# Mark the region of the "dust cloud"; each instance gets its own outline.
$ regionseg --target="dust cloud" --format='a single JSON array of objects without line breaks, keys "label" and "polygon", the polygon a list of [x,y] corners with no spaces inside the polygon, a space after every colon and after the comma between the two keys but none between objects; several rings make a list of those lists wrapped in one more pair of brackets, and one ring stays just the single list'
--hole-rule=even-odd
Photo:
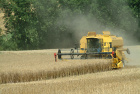
[{"label": "dust cloud", "polygon": [[[90,17],[86,15],[80,15],[74,14],[70,16],[68,15],[62,18],[58,19],[59,24],[64,24],[70,28],[71,29],[71,33],[74,35],[75,39],[74,43],[75,41],[77,44],[82,36],[86,36],[88,32],[93,31],[94,31],[98,34],[102,34],[102,31],[110,31],[112,35],[115,35],[119,37],[123,37],[124,41],[124,45],[138,45],[139,43],[137,39],[134,35],[138,27],[138,23],[136,21],[137,19],[133,17],[131,10],[128,6],[127,8],[127,11],[119,10],[119,12],[117,15],[116,11],[113,15],[112,13],[114,19],[117,19],[117,23],[120,25],[115,27],[103,24],[98,18],[99,15],[93,16],[95,15],[90,16]],[[110,3],[110,7],[107,8],[112,8],[112,10],[122,9],[123,7],[121,3],[115,4],[112,0]],[[60,20],[63,20],[62,23],[60,23]],[[107,22],[106,24],[108,24]],[[127,5],[127,2],[126,3]]]},{"label": "dust cloud", "polygon": [[[116,27],[112,28],[114,27],[106,27],[99,22],[98,19],[95,18],[95,17],[88,19],[87,20],[86,16],[81,15],[79,16],[73,16],[75,17],[74,20],[70,20],[70,16],[69,18],[68,16],[69,19],[65,19],[64,23],[72,29],[72,32],[77,42],[79,41],[82,36],[86,36],[88,32],[92,32],[93,31],[97,33],[98,34],[102,34],[102,31],[110,31],[112,35],[115,35],[119,37],[123,37],[124,41],[124,45],[138,45],[139,43],[135,36],[134,36],[133,32],[130,33],[122,29]],[[136,26],[138,25],[135,25],[134,27],[132,25],[131,28],[137,28],[139,27],[135,27]]]},{"label": "dust cloud", "polygon": [[136,46],[125,46],[125,48],[129,48],[130,52],[130,54],[127,54],[125,51],[125,54],[128,59],[128,63],[124,63],[127,65],[137,66],[140,67],[140,57],[139,59],[140,55],[140,46],[138,45]]},{"label": "dust cloud", "polygon": [[[104,5],[107,9],[108,14],[105,14],[104,10],[99,8],[97,10],[98,12],[92,12],[92,9],[90,12],[86,11],[85,14],[81,13],[79,13],[83,10],[78,10],[77,13],[74,13],[74,11],[68,7],[67,6],[62,9],[59,10],[55,9],[55,7],[57,4],[50,6],[51,3],[50,2],[46,3],[48,1],[43,1],[47,4],[45,4],[40,1],[39,1],[43,6],[43,7],[47,9],[47,8],[54,7],[55,12],[59,14],[55,15],[55,17],[56,17],[53,25],[51,26],[57,29],[48,28],[49,31],[48,36],[53,36],[48,38],[47,37],[46,43],[48,48],[68,48],[74,46],[75,42],[77,45],[82,37],[82,36],[86,36],[88,32],[95,32],[98,34],[102,34],[102,31],[110,31],[111,33],[112,34],[118,36],[123,37],[124,41],[124,45],[139,45],[140,43],[135,35],[136,35],[136,31],[138,30],[138,22],[136,18],[134,17],[130,7],[129,7],[127,2],[122,0],[118,0],[118,2],[117,3],[111,0],[110,0],[105,4]],[[47,21],[48,19],[52,19],[51,16],[48,16],[49,12],[45,10],[41,12],[39,9],[38,13],[40,13],[40,17],[43,21]],[[102,6],[101,4],[98,4],[98,2],[94,2],[96,6],[97,5]],[[47,22],[43,22],[42,24],[43,24]],[[59,4],[60,5],[59,7],[61,8],[61,5]],[[46,28],[45,26],[47,25],[44,25],[45,29]],[[51,32],[51,30],[53,31],[55,32]],[[52,14],[52,12],[49,13]],[[48,39],[49,42],[47,42]],[[49,41],[50,39],[51,41],[51,42]],[[56,1],[51,1],[54,2]],[[100,15],[103,14],[102,16]]]},{"label": "dust cloud", "polygon": [[71,17],[67,17],[64,19],[62,20],[64,20],[63,23],[64,24],[70,28],[72,33],[73,33],[74,37],[75,37],[76,41],[79,41],[82,36],[86,36],[88,32],[92,31],[96,31],[97,32],[101,31],[102,24],[101,26],[99,22],[98,24],[98,20],[94,18],[95,17],[88,19],[86,16],[82,15],[74,15]]}]

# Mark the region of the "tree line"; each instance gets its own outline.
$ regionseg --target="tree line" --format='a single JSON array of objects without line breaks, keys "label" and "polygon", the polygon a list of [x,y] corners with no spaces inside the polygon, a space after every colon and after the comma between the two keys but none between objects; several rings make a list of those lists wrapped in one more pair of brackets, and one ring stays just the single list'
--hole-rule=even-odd
[{"label": "tree line", "polygon": [[[132,34],[134,36],[140,41],[140,1],[138,0],[0,0],[0,8],[4,13],[4,24],[6,29],[4,34],[0,36],[0,50],[17,50],[40,49],[52,48],[69,47],[73,47],[74,43],[78,41],[77,35],[81,33],[77,30],[87,30],[91,27],[98,23],[102,26],[106,27],[117,28],[121,29],[122,31],[123,32]],[[86,25],[87,29],[85,29],[84,25]],[[101,28],[103,27],[98,27]]]}]

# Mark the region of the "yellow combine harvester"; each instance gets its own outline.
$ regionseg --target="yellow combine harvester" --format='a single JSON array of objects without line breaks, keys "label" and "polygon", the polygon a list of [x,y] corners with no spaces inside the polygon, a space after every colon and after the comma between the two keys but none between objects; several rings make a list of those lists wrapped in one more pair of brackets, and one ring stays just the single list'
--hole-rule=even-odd
[{"label": "yellow combine harvester", "polygon": [[87,36],[83,36],[80,41],[80,53],[78,53],[78,48],[74,48],[77,49],[77,53],[74,53],[74,49],[71,49],[70,53],[61,53],[61,50],[59,49],[57,54],[59,59],[61,59],[61,56],[64,55],[70,55],[72,60],[74,57],[74,55],[78,55],[77,56],[81,55],[81,59],[86,58],[84,59],[93,58],[107,58],[112,59],[112,68],[119,68],[124,67],[124,60],[127,60],[123,51],[127,51],[128,54],[130,54],[130,52],[128,48],[123,48],[123,39],[122,37],[118,37],[114,35],[111,35],[109,31],[103,31],[103,35],[101,34],[96,34],[96,32],[88,32],[88,35]]}]

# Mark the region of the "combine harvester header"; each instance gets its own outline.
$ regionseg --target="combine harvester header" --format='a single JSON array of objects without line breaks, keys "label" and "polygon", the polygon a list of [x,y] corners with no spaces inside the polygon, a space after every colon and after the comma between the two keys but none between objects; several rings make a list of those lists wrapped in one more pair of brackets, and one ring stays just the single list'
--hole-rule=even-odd
[{"label": "combine harvester header", "polygon": [[127,57],[126,59],[124,52],[122,51],[127,51],[128,54],[130,54],[130,52],[128,48],[123,48],[123,39],[122,37],[118,37],[114,35],[111,35],[109,31],[103,31],[103,34],[96,34],[96,32],[88,32],[87,36],[83,36],[80,41],[80,52],[78,52],[78,48],[76,46],[75,48],[77,51],[77,53],[74,53],[74,49],[72,49],[71,48],[70,53],[61,53],[61,50],[59,49],[57,54],[55,55],[58,55],[58,59],[62,59],[62,56],[65,55],[70,55],[71,59],[74,59],[74,55],[81,56],[80,58],[82,59],[97,58],[102,59],[106,58],[108,59],[112,59],[112,68],[119,68],[124,67],[125,63],[124,62],[125,59],[127,62]]}]

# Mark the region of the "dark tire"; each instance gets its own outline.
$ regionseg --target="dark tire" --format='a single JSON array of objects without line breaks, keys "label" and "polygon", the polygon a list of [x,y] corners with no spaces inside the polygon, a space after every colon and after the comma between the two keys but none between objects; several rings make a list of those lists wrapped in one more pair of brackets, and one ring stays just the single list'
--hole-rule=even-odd
[{"label": "dark tire", "polygon": [[70,52],[71,53],[70,57],[72,58],[70,59],[74,59],[74,55],[71,55],[75,52],[74,51],[72,48]]},{"label": "dark tire", "polygon": [[88,59],[87,55],[85,55],[85,59]]},{"label": "dark tire", "polygon": [[58,59],[61,59],[61,55],[60,56],[59,54],[61,54],[61,51],[60,49],[58,50]]}]

